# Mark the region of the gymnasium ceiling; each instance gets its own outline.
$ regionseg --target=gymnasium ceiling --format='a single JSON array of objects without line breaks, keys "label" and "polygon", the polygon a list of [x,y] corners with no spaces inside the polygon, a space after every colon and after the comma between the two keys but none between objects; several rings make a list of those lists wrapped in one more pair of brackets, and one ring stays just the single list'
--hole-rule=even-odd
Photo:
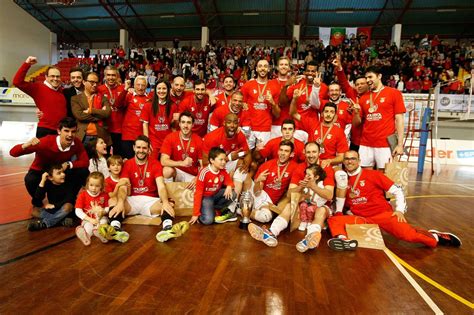
[{"label": "gymnasium ceiling", "polygon": [[58,35],[58,41],[69,43],[94,42],[119,42],[119,28],[127,29],[131,38],[135,43],[171,40],[175,38],[182,40],[199,40],[201,36],[201,26],[209,26],[210,39],[276,39],[291,40],[293,24],[301,24],[301,39],[317,38],[318,34],[318,27],[344,27],[373,26],[373,37],[389,39],[393,24],[402,23],[402,38],[406,38],[418,33],[438,34],[442,37],[457,38],[474,38],[474,1],[470,0],[302,0],[151,0],[77,0],[71,5],[60,4],[61,0],[12,0],[52,31]]}]

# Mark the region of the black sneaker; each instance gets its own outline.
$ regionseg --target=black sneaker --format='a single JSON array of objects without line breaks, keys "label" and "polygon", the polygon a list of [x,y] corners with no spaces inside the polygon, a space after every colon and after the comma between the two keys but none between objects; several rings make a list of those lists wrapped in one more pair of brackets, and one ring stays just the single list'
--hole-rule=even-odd
[{"label": "black sneaker", "polygon": [[333,250],[339,251],[354,250],[358,247],[358,243],[357,240],[352,240],[337,238],[330,238],[327,243],[329,247]]},{"label": "black sneaker", "polygon": [[447,246],[460,247],[462,244],[460,238],[455,235],[451,233],[446,232],[442,232],[435,230],[429,230],[429,232],[437,236],[438,240],[438,244],[443,246]]},{"label": "black sneaker", "polygon": [[46,224],[41,220],[33,220],[29,222],[27,227],[28,231],[37,231],[42,230],[47,228]]},{"label": "black sneaker", "polygon": [[68,228],[73,227],[76,225],[73,218],[72,218],[66,217],[68,218],[64,218],[60,223],[61,226],[68,227]]}]

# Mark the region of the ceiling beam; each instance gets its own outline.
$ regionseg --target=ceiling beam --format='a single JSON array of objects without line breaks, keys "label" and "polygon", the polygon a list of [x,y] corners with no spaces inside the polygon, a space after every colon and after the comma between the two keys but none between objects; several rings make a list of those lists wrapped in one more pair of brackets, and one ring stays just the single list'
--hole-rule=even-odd
[{"label": "ceiling beam", "polygon": [[109,2],[108,0],[99,0],[99,2],[103,7],[115,21],[120,28],[125,29],[128,31],[132,38],[136,41],[140,41],[141,39],[139,35],[129,26],[123,18],[117,11]]},{"label": "ceiling beam", "polygon": [[71,23],[72,22],[68,20],[70,19],[66,19],[55,7],[51,6],[51,8],[56,14],[60,16],[63,20],[64,21],[70,25],[78,32],[88,40],[90,40],[89,36],[82,30],[75,25]]},{"label": "ceiling beam", "polygon": [[412,0],[408,0],[406,3],[406,4],[403,10],[397,19],[396,24],[400,24],[405,14],[410,7],[413,1]]},{"label": "ceiling beam", "polygon": [[300,23],[300,0],[296,0],[295,17],[295,25],[299,25]]},{"label": "ceiling beam", "polygon": [[[310,0],[307,0],[307,2],[305,10],[305,16],[304,25],[306,25],[308,24],[309,10],[310,4]],[[300,42],[302,37],[303,38],[306,32],[306,27],[303,27],[304,29],[303,33],[301,29],[300,30]]]},{"label": "ceiling beam", "polygon": [[373,26],[374,28],[377,27],[384,12],[387,6],[389,0],[386,0],[382,9],[381,9],[379,14]]},{"label": "ceiling beam", "polygon": [[149,30],[144,22],[130,3],[130,2],[131,1],[127,0],[125,1],[127,5],[131,10],[134,14],[134,15],[142,26],[143,26],[144,29],[148,34],[151,39],[153,39],[153,36]]},{"label": "ceiling beam", "polygon": [[215,34],[218,30],[222,29],[223,37],[226,37],[226,33],[225,30],[224,25],[220,16],[220,13],[217,6],[216,1],[217,0],[212,0],[212,1],[214,8],[215,12],[219,25],[214,31],[213,29],[213,34]]},{"label": "ceiling beam", "polygon": [[207,26],[207,21],[202,12],[201,6],[198,0],[192,0],[194,6],[197,14],[199,17],[201,25],[201,27],[203,26]]}]

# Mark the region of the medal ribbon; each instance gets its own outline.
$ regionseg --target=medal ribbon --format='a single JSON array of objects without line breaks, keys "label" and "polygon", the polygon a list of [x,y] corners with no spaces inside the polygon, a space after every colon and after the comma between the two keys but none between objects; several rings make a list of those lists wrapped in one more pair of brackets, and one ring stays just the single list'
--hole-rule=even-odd
[{"label": "medal ribbon", "polygon": [[355,189],[359,181],[360,177],[362,173],[362,167],[358,175],[359,176],[357,176],[353,186],[351,188],[351,193],[354,194],[355,194]]},{"label": "medal ribbon", "polygon": [[[323,125],[321,122],[320,128],[320,145],[322,145],[324,141],[330,132],[334,125],[333,122],[327,131],[324,135],[324,137],[323,134]],[[323,137],[321,139],[321,137],[322,135]]]},{"label": "medal ribbon", "polygon": [[140,182],[139,180],[139,185],[142,186],[144,185],[144,181],[146,174],[147,167],[148,165],[148,160],[145,164],[145,165],[143,173],[141,171],[140,167],[137,162],[137,164],[139,173],[139,174],[141,178]]},{"label": "medal ribbon", "polygon": [[372,96],[374,92],[370,92],[370,108],[375,108],[374,103],[382,90],[385,88],[383,86],[377,93],[373,99]]},{"label": "medal ribbon", "polygon": [[282,173],[281,171],[280,173],[280,167],[277,161],[277,182],[280,182],[281,183],[282,178],[284,175],[289,165],[289,163],[288,161],[284,168]]},{"label": "medal ribbon", "polygon": [[267,80],[262,90],[260,88],[260,83],[257,82],[257,86],[259,95],[259,98],[262,97],[264,98],[263,93],[265,92],[268,82],[268,80]]},{"label": "medal ribbon", "polygon": [[188,152],[191,142],[191,137],[189,138],[186,148],[185,148],[181,134],[179,134],[180,143],[182,147],[184,152],[185,158],[188,157],[189,157]]}]

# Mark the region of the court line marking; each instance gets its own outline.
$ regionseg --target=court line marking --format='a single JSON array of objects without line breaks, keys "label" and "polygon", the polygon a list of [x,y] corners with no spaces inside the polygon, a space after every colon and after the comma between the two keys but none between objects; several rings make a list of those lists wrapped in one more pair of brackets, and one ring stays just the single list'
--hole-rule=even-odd
[{"label": "court line marking", "polygon": [[443,286],[437,282],[433,280],[416,269],[402,259],[386,248],[384,251],[389,257],[393,262],[392,257],[399,263],[404,267],[422,279],[451,297],[464,304],[474,310],[474,304],[465,299]]},{"label": "court line marking", "polygon": [[28,172],[26,171],[22,172],[12,173],[8,174],[0,175],[0,178],[5,177],[13,176],[16,175],[21,174],[25,174]]},{"label": "court line marking", "polygon": [[[457,183],[447,182],[438,182],[420,181],[407,181],[410,183],[419,183],[426,184],[443,185],[460,185],[462,184]],[[464,184],[462,185],[469,186],[474,187],[474,185],[468,184]]]},{"label": "court line marking", "polygon": [[411,196],[405,197],[405,199],[409,199],[424,198],[474,198],[474,196],[460,195],[420,195],[418,196]]},{"label": "court line marking", "polygon": [[401,264],[397,259],[398,257],[389,250],[390,249],[385,248],[383,251],[389,258],[392,262],[408,281],[412,286],[428,305],[433,311],[436,314],[444,314],[434,301],[430,298],[427,294],[416,281]]},{"label": "court line marking", "polygon": [[474,190],[474,188],[472,187],[467,187],[471,185],[460,184],[458,184],[456,185],[466,189],[473,190]]}]

